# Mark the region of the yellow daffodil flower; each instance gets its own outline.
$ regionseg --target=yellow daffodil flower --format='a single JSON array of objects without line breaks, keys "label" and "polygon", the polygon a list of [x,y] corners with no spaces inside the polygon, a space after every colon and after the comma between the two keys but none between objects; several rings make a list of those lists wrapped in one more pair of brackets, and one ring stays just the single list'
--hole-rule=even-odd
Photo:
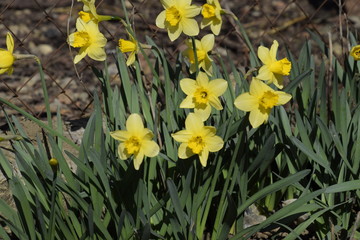
[{"label": "yellow daffodil flower", "polygon": [[9,32],[8,34],[7,32],[6,41],[7,50],[3,49],[0,49],[0,74],[7,72],[9,76],[10,75],[13,73],[13,65],[16,58],[15,57],[13,54],[14,48],[14,41],[12,36]]},{"label": "yellow daffodil flower", "polygon": [[235,106],[239,109],[243,111],[250,112],[249,121],[253,128],[256,128],[268,120],[271,109],[275,106],[279,106],[287,103],[293,96],[281,91],[276,91],[261,81],[255,78],[254,77],[250,85],[250,92],[242,94],[235,99]]},{"label": "yellow daffodil flower", "polygon": [[[215,39],[213,34],[208,34],[203,37],[200,41],[195,39],[195,43],[197,60],[199,68],[202,68],[207,74],[211,76],[212,74],[212,60],[209,56],[208,53],[213,49],[214,45]],[[182,53],[189,59],[190,63],[190,73],[192,73],[196,72],[197,68],[195,58],[192,41],[189,39],[186,41],[187,49]]]},{"label": "yellow daffodil flower", "polygon": [[269,84],[273,83],[277,87],[281,89],[283,88],[283,76],[290,75],[291,66],[291,62],[286,58],[279,60],[276,59],[277,52],[279,44],[276,40],[274,40],[270,50],[262,45],[258,49],[258,56],[264,65],[259,69],[259,73],[256,78],[266,81]]},{"label": "yellow daffodil flower", "polygon": [[126,63],[128,67],[129,66],[135,62],[135,55],[139,52],[139,48],[138,43],[134,37],[130,34],[128,33],[130,40],[120,39],[119,42],[119,48],[122,53],[126,53],[130,52]]},{"label": "yellow daffodil flower", "polygon": [[83,7],[83,11],[81,11],[78,13],[79,17],[80,18],[86,23],[90,21],[95,21],[93,22],[98,23],[102,21],[115,20],[120,20],[120,18],[118,17],[111,16],[105,15],[101,15],[97,14],[97,11],[95,5],[95,0],[78,0],[78,2],[83,2],[84,6]]},{"label": "yellow daffodil flower", "polygon": [[75,48],[80,48],[79,52],[74,59],[74,63],[77,64],[81,60],[87,55],[91,58],[97,61],[104,61],[106,58],[106,54],[104,48],[106,44],[107,40],[104,36],[99,30],[98,25],[94,21],[90,21],[86,23],[80,18],[78,18],[76,24],[77,32],[70,34],[68,38],[68,44]]},{"label": "yellow daffodil flower", "polygon": [[78,0],[78,2],[82,2],[84,4],[83,9],[83,11],[81,11],[78,13],[79,17],[80,18],[86,23],[92,20],[97,23],[99,22],[99,16],[97,13],[95,5],[95,0]]},{"label": "yellow daffodil flower", "polygon": [[165,10],[158,15],[156,19],[156,26],[163,29],[167,29],[170,40],[175,41],[183,31],[185,35],[191,36],[195,36],[199,34],[199,27],[197,21],[193,18],[199,14],[201,10],[201,8],[197,6],[191,5],[191,0],[160,0]]},{"label": "yellow daffodil flower", "polygon": [[187,96],[180,105],[180,108],[194,108],[194,112],[204,121],[206,121],[210,115],[211,111],[211,106],[218,110],[222,110],[223,108],[219,99],[219,97],[226,91],[228,84],[224,79],[217,79],[209,81],[207,74],[203,72],[199,72],[196,80],[185,78],[180,81],[180,86],[182,90]]},{"label": "yellow daffodil flower", "polygon": [[206,167],[208,158],[209,152],[217,152],[223,147],[224,143],[222,138],[216,135],[216,128],[212,126],[204,126],[202,119],[198,115],[194,113],[190,113],[187,117],[185,121],[185,125],[186,129],[177,132],[171,135],[176,141],[181,143],[178,149],[178,157],[182,159],[188,158],[196,154],[198,154],[201,163],[203,167]]},{"label": "yellow daffodil flower", "polygon": [[353,47],[352,48],[350,52],[350,55],[356,60],[360,60],[360,45],[357,45]]},{"label": "yellow daffodil flower", "polygon": [[144,156],[151,157],[155,157],[159,152],[159,148],[158,144],[154,141],[152,139],[154,135],[153,135],[152,131],[144,127],[141,117],[137,114],[131,114],[128,118],[126,122],[126,130],[118,130],[110,133],[111,137],[115,139],[120,141],[118,148],[118,154],[121,160],[127,160],[132,154],[134,157],[134,166],[136,170],[138,170],[143,160]]},{"label": "yellow daffodil flower", "polygon": [[210,28],[213,33],[213,34],[218,35],[220,32],[222,24],[222,19],[221,14],[224,13],[223,9],[222,9],[218,0],[207,0],[207,3],[202,6],[202,11],[201,11],[203,18],[200,24],[201,29],[202,29],[210,25]]}]

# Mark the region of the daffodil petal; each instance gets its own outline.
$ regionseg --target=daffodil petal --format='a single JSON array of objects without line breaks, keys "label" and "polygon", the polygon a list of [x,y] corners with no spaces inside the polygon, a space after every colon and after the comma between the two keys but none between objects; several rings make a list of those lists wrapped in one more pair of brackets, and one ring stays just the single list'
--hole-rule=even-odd
[{"label": "daffodil petal", "polygon": [[99,47],[105,47],[106,43],[107,43],[107,39],[105,37],[102,33],[98,32],[96,35],[96,39],[94,43],[94,45],[95,45]]},{"label": "daffodil petal", "polygon": [[7,49],[10,53],[13,53],[14,49],[14,41],[12,35],[8,32],[6,37],[6,41]]},{"label": "daffodil petal", "polygon": [[74,58],[74,64],[76,64],[82,60],[87,54],[87,49],[85,48],[80,48],[79,52],[78,53]]},{"label": "daffodil petal", "polygon": [[253,128],[257,128],[258,127],[265,122],[266,122],[269,116],[269,114],[267,113],[262,113],[259,109],[255,109],[251,111],[249,117],[250,124],[251,124]]},{"label": "daffodil petal", "polygon": [[209,34],[205,35],[201,40],[201,43],[204,50],[207,52],[211,51],[213,49],[215,41],[215,38],[213,34]]},{"label": "daffodil petal", "polygon": [[259,46],[258,51],[258,56],[261,61],[265,64],[269,64],[271,63],[270,52],[269,54],[269,49],[263,46]]},{"label": "daffodil petal", "polygon": [[207,148],[204,148],[199,154],[199,156],[200,162],[203,167],[206,167],[208,158],[209,152]]},{"label": "daffodil petal", "polygon": [[267,65],[263,65],[259,70],[259,74],[255,77],[257,78],[265,81],[270,81],[274,76],[274,75],[269,69]]},{"label": "daffodil petal", "polygon": [[78,18],[76,22],[76,27],[77,31],[86,31],[86,23],[80,18]]},{"label": "daffodil petal", "polygon": [[210,76],[212,76],[212,60],[211,58],[207,56],[204,61],[200,64],[204,71]]},{"label": "daffodil petal", "polygon": [[12,74],[14,70],[13,66],[12,66],[8,68],[7,73],[8,75],[12,75]]},{"label": "daffodil petal", "polygon": [[139,136],[137,135],[139,135],[143,132],[144,128],[144,126],[142,120],[142,119],[139,114],[131,114],[128,118],[126,122],[126,128],[131,134]]},{"label": "daffodil petal", "polygon": [[135,52],[131,52],[128,57],[126,64],[128,66],[132,65],[135,61],[136,57],[135,59]]},{"label": "daffodil petal", "polygon": [[115,139],[123,142],[124,141],[125,141],[132,136],[131,135],[128,131],[121,130],[117,130],[117,131],[110,132],[110,136]]},{"label": "daffodil petal", "polygon": [[196,81],[198,85],[198,86],[202,86],[208,88],[209,79],[206,73],[202,72],[199,72],[197,78],[196,77]]},{"label": "daffodil petal", "polygon": [[154,157],[159,154],[160,149],[158,144],[154,141],[143,141],[141,147],[143,151],[145,156],[150,157]]},{"label": "daffodil petal", "polygon": [[218,19],[215,19],[210,26],[210,28],[213,33],[213,34],[218,35],[219,35],[221,29],[222,23],[222,21]]},{"label": "daffodil petal", "polygon": [[178,157],[182,159],[186,159],[194,155],[194,154],[188,146],[187,143],[181,143],[178,149]]},{"label": "daffodil petal", "polygon": [[187,130],[181,130],[173,134],[170,135],[178,142],[186,142],[191,138],[192,134]]},{"label": "daffodil petal", "polygon": [[194,5],[190,5],[192,6],[188,6],[186,9],[184,16],[186,18],[192,18],[198,15],[201,11],[201,7],[196,6]]},{"label": "daffodil petal", "polygon": [[180,86],[182,91],[187,95],[192,95],[195,91],[197,87],[196,81],[192,79],[188,78],[183,78],[185,79],[180,80]]},{"label": "daffodil petal", "polygon": [[203,134],[206,138],[209,137],[215,136],[216,132],[216,128],[212,126],[204,126],[202,130],[203,132]]},{"label": "daffodil petal", "polygon": [[95,47],[89,46],[88,49],[88,56],[94,60],[99,61],[104,61],[106,58],[106,54],[104,48],[99,47]]},{"label": "daffodil petal", "polygon": [[273,89],[261,81],[255,78],[253,78],[250,85],[250,94],[256,97],[262,96],[263,92],[268,91],[274,91]]},{"label": "daffodil petal", "polygon": [[208,18],[203,18],[201,22],[200,23],[200,28],[202,29],[208,26],[212,23],[212,20]]},{"label": "daffodil petal", "polygon": [[156,26],[160,28],[165,28],[166,11],[167,10],[165,10],[163,11],[157,16],[156,21]]},{"label": "daffodil petal", "polygon": [[209,96],[209,100],[211,107],[212,105],[215,109],[219,110],[222,110],[223,108],[221,103],[219,99],[219,98],[214,95],[210,95],[212,96]]},{"label": "daffodil petal", "polygon": [[279,43],[278,44],[277,40],[274,40],[272,45],[270,49],[270,56],[272,61],[276,61],[276,57],[278,49]]},{"label": "daffodil petal", "polygon": [[273,73],[272,82],[277,88],[282,89],[283,87],[283,79],[284,79],[283,75],[278,74],[274,74]]},{"label": "daffodil petal", "polygon": [[169,27],[168,30],[168,35],[171,41],[175,41],[181,34],[183,30],[182,25],[179,24],[177,27]]},{"label": "daffodil petal", "polygon": [[277,106],[286,104],[292,97],[291,95],[281,91],[276,91],[277,94],[279,98],[278,101]]},{"label": "daffodil petal", "polygon": [[166,8],[169,8],[175,4],[174,1],[175,0],[160,0],[162,5]]},{"label": "daffodil petal", "polygon": [[182,26],[182,31],[183,31],[185,35],[191,36],[195,36],[199,34],[199,27],[197,21],[194,19],[185,18],[180,22]]},{"label": "daffodil petal", "polygon": [[258,99],[248,93],[244,93],[240,95],[235,99],[234,105],[239,109],[246,112],[251,111],[258,108],[259,104]]},{"label": "daffodil petal", "polygon": [[181,102],[180,107],[181,108],[194,108],[195,106],[193,99],[193,96],[191,95],[189,96],[188,96]]},{"label": "daffodil petal", "polygon": [[222,138],[218,136],[214,136],[212,137],[207,141],[206,145],[209,151],[212,152],[216,152],[223,148],[224,142]]},{"label": "daffodil petal", "polygon": [[211,80],[209,83],[209,89],[211,89],[212,94],[214,94],[216,96],[220,96],[224,94],[228,86],[228,84],[226,80],[222,79],[214,79],[216,80]]},{"label": "daffodil petal", "polygon": [[209,117],[211,113],[211,106],[208,104],[205,108],[201,109],[202,108],[196,108],[195,107],[194,112],[202,121],[206,121]]},{"label": "daffodil petal", "polygon": [[185,121],[185,126],[188,131],[192,132],[196,132],[200,129],[203,128],[204,124],[202,120],[197,115],[193,113],[189,113]]},{"label": "daffodil petal", "polygon": [[137,170],[139,170],[140,166],[143,161],[144,157],[144,153],[141,148],[140,150],[136,155],[135,153],[133,161],[134,165],[134,168]]},{"label": "daffodil petal", "polygon": [[124,143],[120,143],[118,147],[118,153],[119,157],[121,160],[125,160],[129,158],[130,158],[131,155],[127,154],[126,150],[125,149],[125,145]]}]

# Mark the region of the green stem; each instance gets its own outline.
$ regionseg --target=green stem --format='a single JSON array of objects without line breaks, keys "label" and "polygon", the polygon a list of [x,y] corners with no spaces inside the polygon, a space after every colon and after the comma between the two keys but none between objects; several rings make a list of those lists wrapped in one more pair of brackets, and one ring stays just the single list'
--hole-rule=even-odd
[{"label": "green stem", "polygon": [[121,0],[122,5],[124,14],[125,16],[126,23],[129,25],[131,25],[130,22],[128,15],[128,12],[126,8],[125,1],[126,0]]},{"label": "green stem", "polygon": [[219,154],[218,153],[216,157],[220,156],[218,159],[214,175],[213,176],[209,193],[205,208],[204,213],[202,217],[200,227],[196,229],[198,239],[202,239],[205,227],[205,225],[207,221],[210,208],[213,198],[217,181],[220,174],[220,171],[222,163],[222,156]]},{"label": "green stem", "polygon": [[[212,235],[213,239],[217,239],[217,234],[222,230],[220,229],[219,228],[220,222],[222,219],[224,215],[224,211],[223,210],[226,196],[228,191],[228,187],[230,182],[231,177],[229,176],[233,176],[234,167],[235,167],[236,160],[238,156],[240,145],[244,142],[239,140],[238,140],[236,144],[235,150],[232,158],[228,172],[228,176],[226,179],[221,196],[220,198],[218,210],[216,214],[215,222]],[[241,138],[241,136],[238,137]]]},{"label": "green stem", "polygon": [[56,193],[56,188],[57,172],[54,172],[54,175],[52,185],[51,202],[51,209],[49,226],[47,239],[51,240],[55,239],[54,238],[55,230],[54,232],[55,224],[55,215],[56,205],[55,201]]},{"label": "green stem", "polygon": [[255,51],[247,34],[245,29],[238,19],[235,15],[233,15],[236,23],[239,28],[239,30],[241,34],[245,41],[245,42],[250,50],[250,54],[252,55],[254,60],[255,60],[257,66],[261,65],[258,59]]},{"label": "green stem", "polygon": [[44,98],[44,99],[46,110],[47,119],[49,127],[52,128],[52,119],[50,107],[50,104],[47,90],[46,83],[42,66],[40,59],[37,57],[35,57],[36,62],[38,63],[40,76],[42,87]]}]

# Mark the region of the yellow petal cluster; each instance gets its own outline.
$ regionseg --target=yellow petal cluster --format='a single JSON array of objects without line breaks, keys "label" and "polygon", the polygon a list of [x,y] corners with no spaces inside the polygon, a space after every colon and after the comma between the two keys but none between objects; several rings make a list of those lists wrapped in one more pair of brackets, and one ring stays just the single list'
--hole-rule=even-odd
[{"label": "yellow petal cluster", "polygon": [[134,37],[129,33],[128,33],[130,40],[120,39],[119,40],[119,48],[122,53],[130,53],[129,55],[126,63],[128,67],[129,66],[132,65],[135,61],[135,57],[136,55],[139,51],[138,43]]},{"label": "yellow petal cluster", "polygon": [[178,158],[185,159],[197,154],[203,167],[206,167],[208,158],[209,152],[217,152],[223,147],[224,143],[222,138],[216,135],[216,128],[211,126],[204,126],[202,119],[198,115],[194,113],[190,113],[187,117],[185,121],[186,130],[181,130],[171,135],[176,141],[181,143],[178,149]]},{"label": "yellow petal cluster", "polygon": [[12,36],[9,32],[8,34],[7,32],[6,41],[7,50],[3,49],[0,49],[0,74],[7,72],[9,76],[10,75],[13,73],[13,65],[16,58],[15,57],[13,54],[14,48],[14,41]]},{"label": "yellow petal cluster", "polygon": [[204,27],[210,26],[210,28],[213,34],[218,35],[220,32],[222,24],[222,19],[221,14],[223,11],[218,0],[207,0],[207,3],[202,6],[202,10],[201,13],[203,17],[203,18],[200,24],[201,29],[206,28]]},{"label": "yellow petal cluster", "polygon": [[186,42],[187,48],[183,53],[183,55],[189,59],[190,65],[190,73],[194,73],[197,69],[195,57],[195,51],[196,51],[197,62],[199,67],[203,69],[207,74],[211,76],[212,74],[212,60],[209,56],[209,52],[213,49],[215,41],[215,38],[213,34],[207,34],[200,40],[195,40],[195,46],[196,50],[193,49],[193,43],[189,38]]},{"label": "yellow petal cluster", "polygon": [[185,35],[191,36],[195,36],[199,34],[199,27],[197,22],[193,18],[199,14],[201,10],[201,8],[197,6],[191,5],[191,0],[161,0],[161,2],[165,10],[164,10],[157,16],[156,21],[156,26],[160,28],[168,30],[168,35],[171,41],[176,40],[183,31]]},{"label": "yellow petal cluster", "polygon": [[249,119],[250,123],[253,128],[257,128],[268,120],[271,110],[275,106],[277,106],[285,104],[292,98],[291,95],[281,91],[276,91],[261,81],[255,78],[254,77],[250,85],[250,91],[242,94],[236,98],[234,103],[237,108],[243,111],[250,112]]},{"label": "yellow petal cluster", "polygon": [[83,11],[81,11],[78,13],[79,17],[80,18],[86,23],[90,21],[95,21],[93,22],[98,23],[99,21],[99,16],[97,13],[95,5],[95,0],[78,0],[78,2],[82,2],[84,4],[83,9]]},{"label": "yellow petal cluster", "polygon": [[180,108],[194,108],[194,112],[204,121],[207,120],[211,113],[211,108],[213,107],[218,110],[222,110],[223,108],[219,99],[219,97],[226,91],[228,84],[224,79],[216,79],[209,81],[207,74],[203,72],[200,72],[195,80],[189,78],[185,78],[180,81],[180,86],[182,90],[187,96],[180,105]]},{"label": "yellow petal cluster", "polygon": [[75,65],[87,55],[91,58],[97,61],[105,61],[106,57],[105,49],[104,48],[107,42],[107,40],[101,32],[99,31],[98,24],[93,21],[85,22],[80,18],[78,18],[76,23],[76,27],[77,31],[69,35],[68,40],[69,45],[76,48],[80,48],[79,53],[75,56],[74,61]]},{"label": "yellow petal cluster", "polygon": [[350,52],[350,54],[354,59],[355,60],[360,60],[360,45],[357,45],[353,47],[352,48]]},{"label": "yellow petal cluster", "polygon": [[277,87],[281,89],[283,88],[283,77],[290,74],[291,67],[291,63],[286,57],[278,61],[276,57],[279,44],[275,39],[270,49],[263,46],[258,47],[258,56],[264,65],[259,69],[259,73],[256,78],[266,81],[269,84],[273,83]]},{"label": "yellow petal cluster", "polygon": [[134,169],[138,170],[139,169],[144,157],[155,157],[159,152],[159,147],[157,143],[152,140],[154,136],[151,130],[144,128],[144,126],[140,115],[136,114],[131,114],[128,118],[126,122],[126,130],[118,130],[110,133],[111,137],[121,142],[119,143],[118,150],[118,155],[121,160],[125,160],[133,156]]}]

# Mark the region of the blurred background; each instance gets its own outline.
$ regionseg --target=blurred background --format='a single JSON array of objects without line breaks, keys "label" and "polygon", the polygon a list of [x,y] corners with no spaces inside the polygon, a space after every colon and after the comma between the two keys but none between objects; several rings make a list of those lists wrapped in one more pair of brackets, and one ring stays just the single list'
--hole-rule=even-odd
[{"label": "blurred background", "polygon": [[[7,31],[13,35],[15,42],[15,52],[25,54],[35,54],[41,59],[44,69],[52,110],[55,115],[59,106],[64,120],[73,120],[87,117],[91,113],[94,91],[101,92],[99,81],[93,73],[91,67],[97,67],[103,70],[104,63],[95,62],[87,58],[75,66],[72,61],[76,49],[70,49],[66,43],[67,35],[75,30],[75,21],[78,11],[82,9],[82,3],[75,0],[0,0],[0,48],[6,48],[5,40]],[[279,58],[285,56],[287,47],[297,57],[301,47],[310,38],[310,31],[319,34],[336,57],[340,59],[347,56],[351,46],[348,40],[350,32],[356,34],[360,27],[360,0],[221,0],[222,7],[231,11],[240,19],[250,38],[255,49],[261,44],[269,47],[274,39],[278,40],[280,44]],[[40,118],[45,117],[45,111],[38,68],[35,62],[31,60],[16,61],[13,75],[0,74],[0,97],[8,100]],[[169,59],[175,58],[184,47],[185,35],[174,42],[170,42],[165,31],[155,26],[155,18],[163,10],[160,1],[148,0],[141,1],[126,1],[126,8],[133,23],[138,40],[144,43],[146,35],[152,38],[160,47],[164,47],[167,51]],[[213,52],[225,56],[229,56],[235,63],[236,67],[245,71],[249,64],[249,51],[245,44],[241,35],[230,17],[224,15],[224,21],[221,33],[216,38],[216,46]],[[124,28],[119,22],[102,22],[100,28],[109,41],[106,47],[108,54],[107,62],[112,85],[121,84],[115,63],[114,54],[119,38],[127,38]],[[120,0],[96,0],[97,12],[101,14],[124,17],[124,11]],[[143,71],[146,79],[151,82],[151,74],[145,67]],[[0,126],[5,124],[4,113],[1,109],[0,114]],[[326,61],[319,51],[316,61]],[[13,110],[6,108],[7,114],[16,114]],[[202,5],[206,1],[193,1],[194,4]],[[208,33],[208,29],[203,29],[200,37]],[[313,51],[317,51],[314,43]]]}]

